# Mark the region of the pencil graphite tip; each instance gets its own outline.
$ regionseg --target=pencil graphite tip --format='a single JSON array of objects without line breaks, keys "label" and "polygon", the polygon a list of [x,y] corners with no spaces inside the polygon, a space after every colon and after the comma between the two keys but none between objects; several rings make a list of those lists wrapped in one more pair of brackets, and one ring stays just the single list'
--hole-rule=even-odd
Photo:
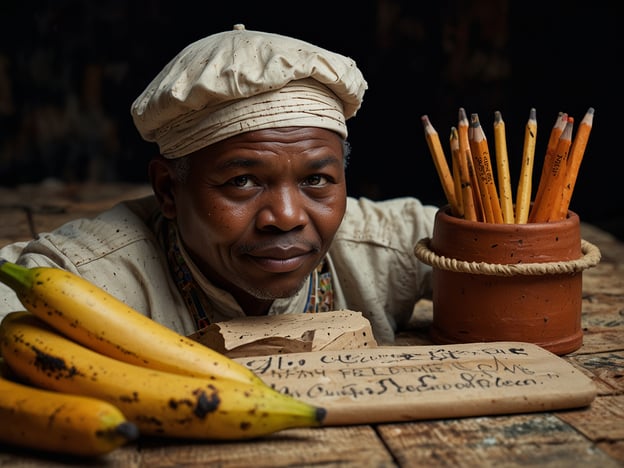
[{"label": "pencil graphite tip", "polygon": [[586,113],[581,122],[585,125],[591,126],[593,125],[594,113],[594,109],[590,107]]},{"label": "pencil graphite tip", "polygon": [[536,120],[536,110],[535,108],[531,108],[530,111],[529,119],[532,120]]},{"label": "pencil graphite tip", "polygon": [[455,144],[459,145],[458,144],[458,140],[459,136],[458,135],[458,131],[456,127],[452,125],[450,133],[450,138],[452,146]]},{"label": "pencil graphite tip", "polygon": [[464,108],[462,107],[460,107],[459,110],[459,120],[467,120],[467,115]]}]

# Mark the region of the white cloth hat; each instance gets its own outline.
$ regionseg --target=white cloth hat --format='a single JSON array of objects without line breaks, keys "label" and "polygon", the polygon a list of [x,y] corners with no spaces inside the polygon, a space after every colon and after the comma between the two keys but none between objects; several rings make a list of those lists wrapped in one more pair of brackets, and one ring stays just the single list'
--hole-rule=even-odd
[{"label": "white cloth hat", "polygon": [[345,139],[347,135],[346,120],[355,115],[361,104],[367,84],[353,60],[303,41],[281,35],[245,30],[243,25],[235,25],[233,30],[212,35],[191,44],[172,59],[132,104],[131,113],[136,127],[144,139],[158,144],[162,155],[168,158],[180,157],[237,134],[258,129],[292,126],[310,126],[334,130]]}]

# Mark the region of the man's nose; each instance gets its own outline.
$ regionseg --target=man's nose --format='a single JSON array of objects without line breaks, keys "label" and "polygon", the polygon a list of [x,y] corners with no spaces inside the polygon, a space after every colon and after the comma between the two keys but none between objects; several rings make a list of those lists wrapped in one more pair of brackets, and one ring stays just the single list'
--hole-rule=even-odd
[{"label": "man's nose", "polygon": [[257,227],[262,230],[271,229],[278,229],[282,231],[290,231],[301,227],[306,224],[308,218],[306,212],[305,197],[298,188],[290,186],[276,188],[268,191],[257,216]]}]

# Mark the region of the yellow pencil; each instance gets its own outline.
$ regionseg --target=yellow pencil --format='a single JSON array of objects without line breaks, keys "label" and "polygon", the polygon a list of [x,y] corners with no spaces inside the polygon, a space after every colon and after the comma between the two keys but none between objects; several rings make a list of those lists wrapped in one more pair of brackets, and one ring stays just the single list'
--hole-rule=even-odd
[{"label": "yellow pencil", "polygon": [[494,130],[495,144],[495,155],[496,159],[497,175],[500,193],[500,200],[503,219],[504,223],[511,224],[515,222],[513,199],[510,176],[506,138],[505,125],[500,112],[495,110]]},{"label": "yellow pencil", "polygon": [[515,221],[518,225],[527,223],[530,209],[532,184],[532,173],[533,169],[537,130],[536,112],[535,108],[531,108],[529,118],[525,127],[525,133],[521,168],[516,199],[516,210]]},{"label": "yellow pencil", "polygon": [[459,147],[458,142],[453,142],[453,132],[451,129],[451,134],[449,138],[450,147],[451,151],[451,159],[452,163],[451,172],[453,180],[454,186],[454,191],[458,207],[458,216],[464,217],[463,195],[462,190],[459,166],[460,160]]},{"label": "yellow pencil", "polygon": [[528,222],[535,222],[535,216],[537,207],[541,205],[541,201],[548,182],[553,166],[556,162],[558,142],[561,135],[566,126],[568,119],[568,114],[566,113],[560,112],[556,121],[551,131],[547,145],[545,157],[543,162],[542,169],[536,194],[534,198],[534,202],[529,214]]},{"label": "yellow pencil", "polygon": [[586,113],[580,124],[568,154],[566,166],[562,197],[558,211],[558,219],[564,219],[567,214],[568,210],[581,162],[582,161],[590,133],[593,126],[594,109],[590,107]]},{"label": "yellow pencil", "polygon": [[503,223],[502,212],[498,196],[491,164],[490,154],[486,137],[481,125],[477,114],[471,114],[469,140],[474,163],[480,185],[481,197],[483,202],[486,222],[495,223]]},{"label": "yellow pencil", "polygon": [[441,182],[444,193],[454,215],[459,217],[459,207],[457,203],[457,199],[455,195],[453,181],[443,149],[437,132],[429,120],[428,115],[423,115],[421,119],[424,128],[426,140]]},{"label": "yellow pencil", "polygon": [[459,176],[462,198],[463,218],[472,221],[477,221],[477,216],[475,208],[473,194],[471,178],[468,168],[468,162],[465,155],[461,153],[459,142],[459,135],[456,127],[452,127],[451,130],[450,144],[454,162],[456,159]]}]

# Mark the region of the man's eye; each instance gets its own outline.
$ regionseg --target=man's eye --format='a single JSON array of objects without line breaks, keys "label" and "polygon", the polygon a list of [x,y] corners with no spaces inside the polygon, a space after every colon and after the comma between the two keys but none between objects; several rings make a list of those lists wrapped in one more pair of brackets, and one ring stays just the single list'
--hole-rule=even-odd
[{"label": "man's eye", "polygon": [[253,184],[252,180],[247,176],[237,176],[229,181],[230,184],[234,186],[243,188],[252,186]]},{"label": "man's eye", "polygon": [[309,186],[315,186],[324,185],[328,182],[327,178],[321,175],[314,175],[306,178],[304,182],[304,185]]}]

